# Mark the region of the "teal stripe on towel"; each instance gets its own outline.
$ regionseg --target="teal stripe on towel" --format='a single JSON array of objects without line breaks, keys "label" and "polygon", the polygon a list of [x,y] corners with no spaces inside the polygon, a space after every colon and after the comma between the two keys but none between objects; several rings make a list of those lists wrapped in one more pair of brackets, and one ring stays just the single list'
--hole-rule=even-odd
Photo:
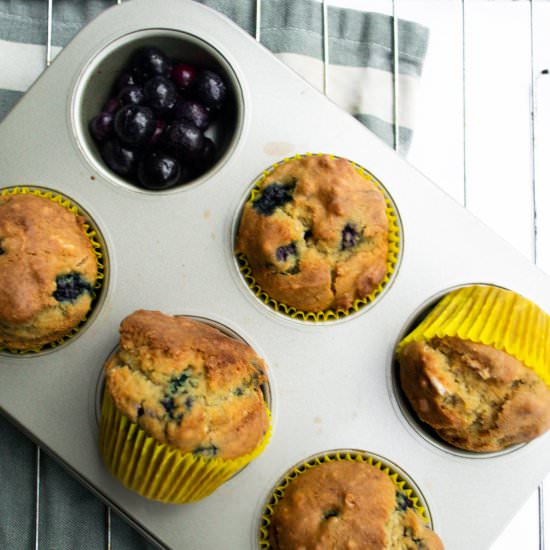
[{"label": "teal stripe on towel", "polygon": [[23,92],[3,89],[0,89],[0,122],[8,112],[16,103],[23,95]]},{"label": "teal stripe on towel", "polygon": [[[354,117],[366,126],[380,138],[393,148],[394,146],[394,128],[392,124],[384,120],[372,115],[356,114]],[[410,128],[399,126],[399,152],[404,155],[408,152],[412,138],[412,131]]]},{"label": "teal stripe on towel", "polygon": [[[393,72],[393,18],[383,14],[328,7],[329,61],[333,64],[357,67],[370,67]],[[291,4],[281,0],[270,0],[261,3],[261,43],[275,53],[293,53],[305,55],[323,60],[323,33],[322,4],[313,0],[294,0]],[[419,24],[404,20],[398,20],[399,40],[399,73],[420,76],[429,38],[429,29]],[[216,9],[235,21],[252,34],[255,32],[255,1],[239,2],[239,9],[246,5],[244,18],[241,13],[238,20],[235,14],[239,12],[233,3],[226,0],[199,0],[204,4]]]}]

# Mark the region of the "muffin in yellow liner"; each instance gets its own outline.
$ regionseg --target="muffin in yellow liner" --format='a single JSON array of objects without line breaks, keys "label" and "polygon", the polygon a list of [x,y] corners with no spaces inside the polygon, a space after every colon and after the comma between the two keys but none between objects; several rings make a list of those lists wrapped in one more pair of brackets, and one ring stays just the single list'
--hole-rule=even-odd
[{"label": "muffin in yellow liner", "polygon": [[400,365],[401,387],[419,418],[434,429],[445,441],[456,447],[476,452],[497,451],[514,444],[527,442],[545,432],[550,426],[550,317],[534,303],[511,291],[488,285],[474,285],[457,289],[444,296],[419,324],[397,345],[397,358]]},{"label": "muffin in yellow liner", "polygon": [[259,545],[262,549],[283,550],[296,547],[311,548],[363,548],[368,543],[374,548],[386,548],[388,544],[407,541],[410,545],[406,548],[415,548],[414,538],[426,545],[417,547],[428,550],[443,549],[439,538],[431,530],[432,525],[425,502],[419,491],[394,464],[376,455],[362,451],[338,450],[319,454],[292,468],[282,479],[273,491],[264,507],[259,532]]},{"label": "muffin in yellow liner", "polygon": [[101,412],[99,446],[106,466],[125,486],[148,498],[168,503],[188,503],[204,498],[260,454],[268,443],[271,431],[270,413],[260,387],[267,382],[264,363],[247,344],[230,337],[205,323],[182,316],[174,317],[159,312],[138,310],[124,319],[120,327],[121,339],[118,351],[110,357],[105,366],[105,388]]},{"label": "muffin in yellow liner", "polygon": [[400,249],[400,231],[395,210],[387,193],[373,175],[352,161],[330,155],[308,153],[285,159],[266,170],[256,182],[242,211],[236,238],[235,251],[239,269],[245,281],[257,297],[274,310],[296,319],[319,322],[345,317],[372,302],[387,286],[396,270]]},{"label": "muffin in yellow liner", "polygon": [[0,241],[4,239],[4,248],[0,247],[3,284],[6,294],[0,297],[0,349],[13,353],[34,353],[63,344],[79,332],[97,303],[105,279],[104,252],[98,238],[98,234],[82,211],[66,197],[46,189],[26,187],[0,189],[0,202],[6,205],[4,220],[0,225]]},{"label": "muffin in yellow liner", "polygon": [[[267,445],[271,435],[271,428],[269,428],[260,444],[250,453],[236,459],[207,458],[189,453],[183,453],[165,444],[159,443],[136,424],[132,422],[115,408],[109,395],[105,392],[102,404],[100,428],[100,452],[107,467],[126,487],[147,498],[167,503],[180,504],[193,502],[207,497],[221,485],[262,453]],[[270,410],[266,408],[268,416]]]}]

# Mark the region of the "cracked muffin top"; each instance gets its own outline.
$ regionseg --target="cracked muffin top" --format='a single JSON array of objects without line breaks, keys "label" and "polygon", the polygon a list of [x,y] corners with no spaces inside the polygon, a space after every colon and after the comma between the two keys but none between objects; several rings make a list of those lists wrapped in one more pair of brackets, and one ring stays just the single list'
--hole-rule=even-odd
[{"label": "cracked muffin top", "polygon": [[438,536],[430,530],[415,510],[410,499],[394,485],[389,476],[370,464],[363,462],[338,461],[324,463],[307,470],[290,482],[281,500],[275,505],[270,528],[270,545],[275,550],[347,550],[351,549],[372,550],[442,550],[443,546]]},{"label": "cracked muffin top", "polygon": [[420,419],[435,429],[441,438],[456,447],[477,452],[497,451],[511,445],[530,441],[550,428],[550,389],[536,373],[517,359],[505,352],[486,345],[454,337],[445,337],[408,343],[398,353],[401,384],[404,392]]},{"label": "cracked muffin top", "polygon": [[385,197],[375,184],[359,174],[348,160],[324,155],[302,157],[280,164],[259,184],[258,194],[244,206],[235,251],[245,255],[254,277],[265,292],[277,300],[302,311],[317,312],[329,309],[349,309],[357,299],[365,298],[375,290],[385,277],[387,270],[389,222],[386,213]]},{"label": "cracked muffin top", "polygon": [[173,317],[157,311],[139,310],[125,318],[120,325],[120,347],[105,365],[106,387],[117,409],[159,442],[169,444],[184,453],[189,452],[207,457],[236,458],[253,451],[262,440],[268,428],[269,420],[265,402],[260,386],[267,381],[264,363],[249,346],[202,322],[184,317]]},{"label": "cracked muffin top", "polygon": [[54,341],[68,333],[83,320],[90,308],[97,274],[96,258],[91,244],[85,233],[82,218],[72,213],[61,205],[48,199],[32,195],[21,194],[0,197],[0,347],[18,350],[35,348]]}]

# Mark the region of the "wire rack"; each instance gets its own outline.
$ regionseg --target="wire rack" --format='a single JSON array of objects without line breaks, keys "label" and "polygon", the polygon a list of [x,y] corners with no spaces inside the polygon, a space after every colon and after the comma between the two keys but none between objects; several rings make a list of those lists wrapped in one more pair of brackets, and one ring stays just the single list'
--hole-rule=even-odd
[{"label": "wire rack", "polygon": [[[537,208],[536,195],[537,187],[535,178],[539,146],[536,139],[536,81],[541,77],[549,75],[549,71],[545,69],[536,73],[533,58],[533,48],[534,0],[528,0],[530,8],[531,48],[531,144],[533,215],[533,241],[532,259],[536,264],[538,254]],[[398,30],[399,8],[408,0],[391,0],[391,12],[393,19],[393,148],[399,152],[399,34]],[[330,58],[328,34],[328,0],[321,0],[323,31],[323,69],[322,90],[325,95],[330,95],[329,84]],[[41,476],[41,449],[36,445],[35,472],[35,480],[34,549],[40,550],[40,533],[39,529],[41,509],[40,504]],[[468,108],[465,90],[466,76],[466,11],[469,0],[461,0],[462,49],[463,119],[464,130],[466,123],[466,113]],[[54,12],[54,0],[47,0],[47,39],[44,66],[49,66],[53,58],[52,35]],[[544,517],[544,498],[543,483],[538,487],[538,550],[545,550]],[[106,550],[112,550],[111,533],[111,508],[106,505],[105,520],[106,537],[103,544]],[[262,0],[256,0],[256,16],[255,39],[261,41],[261,16]],[[463,204],[468,206],[468,182],[464,168],[463,189]],[[463,156],[465,166],[467,155],[465,138],[462,143],[464,147]],[[113,0],[113,4],[121,4],[124,0]],[[370,4],[366,3],[364,7],[368,9]]]}]

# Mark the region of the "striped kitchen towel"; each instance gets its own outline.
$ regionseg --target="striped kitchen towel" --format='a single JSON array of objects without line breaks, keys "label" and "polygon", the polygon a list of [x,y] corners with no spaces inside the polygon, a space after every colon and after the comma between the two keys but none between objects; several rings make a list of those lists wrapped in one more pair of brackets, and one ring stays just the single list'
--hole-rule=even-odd
[{"label": "striped kitchen towel", "polygon": [[[327,78],[325,91],[323,63],[325,56],[323,29],[322,3],[314,0],[264,0],[261,5],[259,33],[260,42],[319,90],[324,91],[337,104],[354,116],[390,145],[394,146],[393,22],[391,17],[380,14],[328,7],[328,19]],[[47,2],[43,0],[0,0],[0,119],[13,106],[43,69],[46,57],[45,46],[47,39]],[[406,153],[411,142],[415,98],[428,41],[428,29],[413,22],[398,20],[399,49],[398,63],[399,73],[399,110],[397,117],[399,124],[399,152]],[[56,54],[89,19],[114,4],[115,0],[54,0],[53,4],[52,55]],[[256,33],[256,0],[202,0],[203,3],[222,12],[252,34]]]},{"label": "striped kitchen towel", "polygon": [[[332,100],[359,120],[390,145],[394,146],[393,20],[385,15],[328,7],[328,53],[324,49],[322,3],[314,0],[261,0],[259,35],[261,43],[318,89],[324,91],[324,59],[328,57],[326,92]],[[70,476],[53,460],[42,454],[39,529],[39,548],[61,550],[106,548],[105,506]],[[0,121],[45,68],[47,35],[47,0],[0,0]],[[25,550],[34,547],[35,479],[36,450],[33,444],[6,420],[0,417],[0,549]],[[428,28],[401,19],[398,23],[399,41],[399,151],[405,154],[411,141],[415,98],[428,41]],[[106,8],[115,4],[117,0],[53,0],[52,56],[57,54],[86,22]],[[251,34],[256,35],[257,0],[203,0],[204,4],[222,12]],[[153,547],[114,514],[112,520],[112,548],[116,550],[139,550]]]}]

